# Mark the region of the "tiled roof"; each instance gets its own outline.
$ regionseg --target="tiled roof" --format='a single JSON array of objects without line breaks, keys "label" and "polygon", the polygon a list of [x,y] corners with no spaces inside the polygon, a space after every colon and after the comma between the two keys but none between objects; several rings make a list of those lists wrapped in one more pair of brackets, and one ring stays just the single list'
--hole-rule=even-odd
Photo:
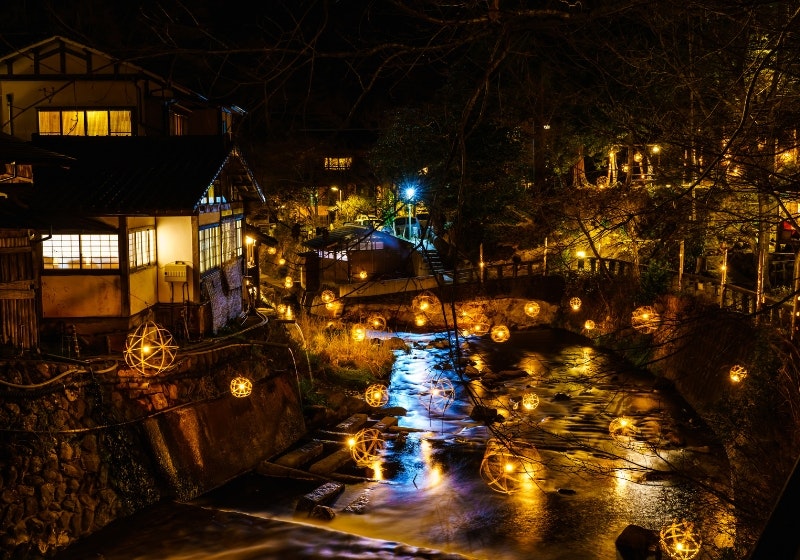
[{"label": "tiled roof", "polygon": [[25,164],[68,164],[73,158],[37,147],[28,142],[5,133],[0,132],[0,164],[12,163]]},{"label": "tiled roof", "polygon": [[69,168],[37,167],[34,173],[34,186],[39,202],[62,211],[74,209],[88,215],[190,213],[223,167],[232,149],[220,136],[136,137],[81,137],[44,136],[35,138],[32,143],[39,147],[76,158]]}]

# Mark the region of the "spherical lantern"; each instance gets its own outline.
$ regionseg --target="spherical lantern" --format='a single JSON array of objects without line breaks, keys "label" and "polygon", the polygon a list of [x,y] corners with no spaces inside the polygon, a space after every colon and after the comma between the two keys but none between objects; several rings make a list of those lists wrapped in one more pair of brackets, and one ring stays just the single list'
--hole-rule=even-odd
[{"label": "spherical lantern", "polygon": [[577,297],[573,297],[569,300],[569,304],[572,310],[576,311],[580,310],[582,303],[581,299]]},{"label": "spherical lantern", "polygon": [[609,432],[612,438],[617,442],[624,445],[628,445],[633,442],[638,430],[632,418],[623,416],[614,418],[609,425]]},{"label": "spherical lantern", "polygon": [[660,532],[660,542],[661,550],[670,558],[676,560],[689,560],[698,555],[702,545],[701,539],[693,524],[689,521],[685,520],[680,520],[672,523],[662,528]]},{"label": "spherical lantern", "polygon": [[352,327],[351,331],[351,335],[354,341],[359,342],[366,340],[367,335],[367,331],[366,327],[362,324],[357,324]]},{"label": "spherical lantern", "polygon": [[494,440],[489,440],[480,467],[480,474],[485,483],[494,491],[505,494],[511,494],[518,491],[533,488],[536,471],[534,459],[528,455],[536,454],[534,448],[526,449],[524,454],[508,449]]},{"label": "spherical lantern", "polygon": [[631,322],[631,326],[638,331],[644,334],[650,334],[654,332],[659,328],[660,322],[660,316],[656,310],[650,306],[642,306],[635,309],[632,313]]},{"label": "spherical lantern", "polygon": [[367,323],[372,330],[379,331],[383,331],[386,329],[387,325],[386,319],[380,314],[374,314],[369,316]]},{"label": "spherical lantern", "polygon": [[537,394],[533,392],[527,392],[523,394],[522,403],[523,409],[527,411],[531,411],[537,408],[539,404],[540,400]]},{"label": "spherical lantern", "polygon": [[588,331],[591,331],[595,329],[596,325],[594,321],[592,320],[587,320],[584,325],[584,329]]},{"label": "spherical lantern", "polygon": [[378,459],[384,446],[384,441],[382,433],[378,430],[373,428],[368,428],[358,431],[350,441],[350,447],[351,455],[356,464],[360,466],[368,465]]},{"label": "spherical lantern", "polygon": [[268,254],[270,255],[274,255],[277,253],[277,249],[273,246],[268,246],[267,251]]},{"label": "spherical lantern", "polygon": [[368,387],[365,392],[365,402],[371,407],[381,407],[387,404],[389,399],[389,395],[388,388],[382,384],[373,384]]},{"label": "spherical lantern", "polygon": [[487,322],[479,320],[472,325],[471,331],[478,336],[483,336],[489,332],[490,326]]},{"label": "spherical lantern", "polygon": [[414,321],[416,326],[418,327],[422,327],[426,325],[427,323],[427,317],[423,314],[416,314],[415,317]]},{"label": "spherical lantern", "polygon": [[284,284],[285,288],[292,288],[294,285],[294,281],[292,277],[290,276],[286,276],[284,280]]},{"label": "spherical lantern", "polygon": [[358,276],[360,280],[366,280],[368,277],[368,272],[365,270],[363,269],[359,272]]},{"label": "spherical lantern", "polygon": [[507,326],[503,325],[497,325],[492,327],[490,336],[494,342],[502,343],[508,341],[510,337],[510,332]]},{"label": "spherical lantern", "polygon": [[234,397],[241,398],[249,396],[252,391],[252,384],[251,380],[243,376],[237,376],[230,382],[230,389],[231,393]]},{"label": "spherical lantern", "polygon": [[337,298],[332,290],[327,289],[320,292],[320,298],[323,303],[328,304],[333,302]]},{"label": "spherical lantern", "polygon": [[739,365],[735,365],[731,367],[729,374],[730,380],[734,383],[739,383],[744,380],[748,376],[748,372],[743,366]]},{"label": "spherical lantern", "polygon": [[286,263],[286,261],[284,257],[280,257],[278,261],[279,266],[284,266]]},{"label": "spherical lantern", "polygon": [[154,376],[168,368],[173,364],[178,348],[168,330],[151,321],[146,321],[140,325],[132,332],[128,334],[123,354],[126,363],[129,367],[146,376]]},{"label": "spherical lantern", "polygon": [[440,378],[426,380],[423,384],[424,391],[419,395],[420,402],[431,412],[444,412],[449,406],[455,398],[455,390],[451,381],[445,377],[438,377]]},{"label": "spherical lantern", "polygon": [[524,310],[525,314],[531,317],[535,317],[539,314],[540,310],[540,305],[534,301],[530,301],[525,304]]},{"label": "spherical lantern", "polygon": [[412,302],[412,308],[417,312],[427,313],[432,311],[438,303],[436,296],[428,292],[423,292],[414,298]]}]

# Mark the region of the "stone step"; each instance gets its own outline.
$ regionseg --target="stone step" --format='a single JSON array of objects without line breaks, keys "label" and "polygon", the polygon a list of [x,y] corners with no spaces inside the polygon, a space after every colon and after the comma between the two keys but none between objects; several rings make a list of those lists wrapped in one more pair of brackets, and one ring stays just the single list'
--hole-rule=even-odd
[{"label": "stone step", "polygon": [[307,493],[299,499],[295,509],[298,511],[312,511],[315,506],[331,504],[340,494],[344,492],[345,486],[343,483],[330,481],[323,484],[311,492]]},{"label": "stone step", "polygon": [[297,468],[308,463],[322,455],[324,447],[323,443],[319,441],[311,441],[298,448],[291,451],[279,457],[274,463],[279,465],[293,468]]},{"label": "stone step", "polygon": [[345,448],[336,451],[314,463],[308,469],[311,473],[322,476],[327,476],[343,466],[353,459],[349,448]]}]

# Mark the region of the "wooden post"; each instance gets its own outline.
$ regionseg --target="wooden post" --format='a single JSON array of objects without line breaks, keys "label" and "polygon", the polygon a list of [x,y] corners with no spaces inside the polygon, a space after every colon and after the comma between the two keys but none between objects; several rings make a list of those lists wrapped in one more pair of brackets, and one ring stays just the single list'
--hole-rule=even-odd
[{"label": "wooden post", "polygon": [[682,292],[682,286],[685,255],[685,243],[683,239],[679,243],[679,254],[678,277],[678,290]]},{"label": "wooden post", "polygon": [[796,251],[795,255],[793,273],[793,295],[790,339],[795,340],[796,338],[797,325],[798,317],[798,313],[800,313],[800,287],[800,251]]}]

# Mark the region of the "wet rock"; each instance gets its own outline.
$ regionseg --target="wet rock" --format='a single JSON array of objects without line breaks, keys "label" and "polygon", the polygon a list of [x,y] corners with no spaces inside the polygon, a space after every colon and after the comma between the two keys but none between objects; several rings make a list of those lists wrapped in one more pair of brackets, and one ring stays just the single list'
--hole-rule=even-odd
[{"label": "wet rock", "polygon": [[298,511],[312,511],[317,506],[324,505],[330,503],[342,493],[345,488],[344,484],[336,482],[327,482],[311,492],[307,493],[299,499],[295,509]]},{"label": "wet rock", "polygon": [[478,404],[474,406],[470,414],[470,418],[479,422],[489,423],[502,422],[505,418],[497,412],[497,409]]},{"label": "wet rock", "polygon": [[480,378],[482,374],[480,370],[479,370],[475,367],[471,365],[469,365],[464,369],[464,374],[471,379]]},{"label": "wet rock", "polygon": [[321,505],[316,505],[311,511],[309,515],[310,517],[323,520],[332,520],[336,517],[335,511],[331,508],[327,506]]},{"label": "wet rock", "polygon": [[562,495],[575,495],[576,491],[574,489],[564,488],[558,488],[557,492]]},{"label": "wet rock", "polygon": [[570,400],[571,396],[565,393],[561,392],[558,392],[553,395],[553,400],[556,401],[563,401]]},{"label": "wet rock", "polygon": [[407,415],[407,409],[397,406],[387,407],[382,408],[377,411],[380,415],[389,416],[402,417]]},{"label": "wet rock", "polygon": [[628,525],[616,539],[615,544],[620,560],[653,560],[661,557],[660,549],[658,543],[659,539],[658,535],[655,531],[635,525]]}]

